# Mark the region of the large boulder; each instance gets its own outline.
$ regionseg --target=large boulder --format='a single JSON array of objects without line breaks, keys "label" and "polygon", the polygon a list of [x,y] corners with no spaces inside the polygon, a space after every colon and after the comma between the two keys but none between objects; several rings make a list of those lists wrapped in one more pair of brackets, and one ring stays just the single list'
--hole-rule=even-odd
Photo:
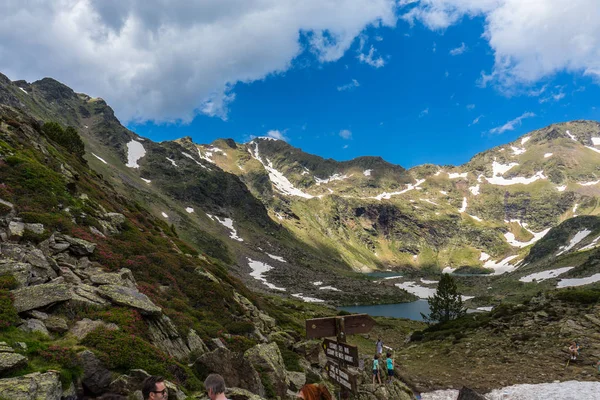
[{"label": "large boulder", "polygon": [[157,347],[164,351],[171,356],[181,360],[190,355],[190,349],[175,327],[170,318],[163,314],[160,318],[150,319],[148,321],[148,335],[152,343]]},{"label": "large boulder", "polygon": [[111,373],[97,357],[90,350],[86,350],[78,354],[79,363],[83,370],[82,383],[87,390],[96,395],[99,395],[107,391],[112,381],[112,377]]},{"label": "large boulder", "polygon": [[190,329],[188,334],[187,343],[190,350],[194,355],[199,356],[204,354],[209,351],[207,346],[194,329]]},{"label": "large boulder", "polygon": [[268,315],[264,313],[259,309],[248,299],[237,292],[234,291],[234,301],[239,304],[244,311],[245,315],[249,318],[262,334],[267,334],[275,329],[277,324],[275,319]]},{"label": "large boulder", "polygon": [[37,332],[42,334],[46,336],[50,336],[49,332],[43,321],[37,319],[31,318],[33,319],[27,319],[23,320],[23,322],[18,328],[23,331],[29,333],[33,332]]},{"label": "large boulder", "polygon": [[60,400],[62,395],[62,388],[60,380],[60,374],[54,371],[43,373],[38,372],[14,378],[0,379],[0,398],[4,399],[17,400]]},{"label": "large boulder", "polygon": [[324,367],[326,365],[327,361],[326,357],[324,353],[321,349],[321,342],[317,340],[308,340],[297,343],[294,347],[294,351],[309,361],[311,365],[319,365]]},{"label": "large boulder", "polygon": [[71,291],[69,286],[65,284],[50,284],[45,284],[27,287],[15,290],[11,292],[14,300],[13,304],[18,313],[39,308],[52,304],[68,300],[71,298]]},{"label": "large boulder", "polygon": [[12,370],[17,369],[23,366],[27,363],[27,358],[20,354],[14,352],[14,350],[5,342],[0,342],[0,375]]},{"label": "large boulder", "polygon": [[62,317],[56,316],[49,316],[44,322],[45,325],[48,330],[48,331],[60,333],[64,333],[64,332],[68,331],[68,327],[66,319]]},{"label": "large boulder", "polygon": [[260,374],[263,381],[268,380],[276,395],[285,398],[289,385],[289,380],[287,376],[284,362],[281,353],[277,344],[273,342],[266,344],[259,344],[248,350],[244,354],[244,356]]},{"label": "large boulder", "polygon": [[356,400],[386,400],[390,399],[399,400],[415,400],[415,397],[411,389],[407,387],[404,383],[396,379],[394,379],[391,384],[383,385],[376,385],[374,388],[371,383],[359,386],[358,393],[355,397]]},{"label": "large boulder", "polygon": [[17,262],[7,262],[0,264],[0,275],[12,275],[15,279],[17,283],[17,287],[24,287],[30,285],[30,278],[32,275],[32,267],[29,263]]},{"label": "large boulder", "polygon": [[25,229],[25,224],[21,222],[15,221],[10,221],[8,228],[8,238],[11,240],[16,241],[20,240],[23,236]]},{"label": "large boulder", "polygon": [[200,378],[203,379],[211,373],[217,373],[225,377],[227,384],[232,387],[238,387],[263,396],[265,395],[265,391],[258,373],[247,359],[238,353],[234,353],[225,348],[218,348],[211,352],[204,354],[197,359],[193,365]]},{"label": "large boulder", "polygon": [[145,295],[139,292],[138,290],[123,286],[115,285],[103,285],[98,288],[98,293],[109,300],[113,303],[120,305],[138,309],[142,314],[149,315],[161,315],[161,308],[157,306]]},{"label": "large boulder", "polygon": [[83,305],[102,306],[106,306],[110,305],[110,302],[101,297],[97,288],[89,285],[83,284],[78,285],[72,286],[72,290],[70,303],[78,304]]},{"label": "large boulder", "polygon": [[76,322],[74,326],[70,329],[69,334],[75,337],[80,341],[82,340],[90,333],[94,330],[100,327],[111,330],[115,330],[119,329],[117,325],[113,323],[107,323],[103,321],[99,320],[91,320],[87,318],[83,318],[85,319]]},{"label": "large boulder", "polygon": [[56,251],[63,251],[67,249],[73,254],[77,256],[88,256],[92,254],[95,250],[96,244],[79,238],[75,238],[67,235],[55,234],[54,237],[54,245],[51,247]]}]

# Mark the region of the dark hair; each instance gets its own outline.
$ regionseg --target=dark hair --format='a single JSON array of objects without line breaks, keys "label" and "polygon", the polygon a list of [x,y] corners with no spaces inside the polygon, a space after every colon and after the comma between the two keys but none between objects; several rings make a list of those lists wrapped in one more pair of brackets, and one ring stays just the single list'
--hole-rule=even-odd
[{"label": "dark hair", "polygon": [[149,397],[151,392],[156,390],[156,384],[159,383],[164,382],[164,378],[161,376],[149,376],[143,381],[142,386],[142,391],[143,397],[145,400],[150,398]]},{"label": "dark hair", "polygon": [[374,359],[378,359],[379,358],[379,354],[376,353],[374,356]]},{"label": "dark hair", "polygon": [[222,376],[218,374],[211,374],[205,379],[204,383],[205,389],[208,391],[210,388],[213,394],[219,394],[225,392],[225,384],[224,380]]},{"label": "dark hair", "polygon": [[390,358],[392,354],[389,352],[387,352],[386,355],[387,358]]}]

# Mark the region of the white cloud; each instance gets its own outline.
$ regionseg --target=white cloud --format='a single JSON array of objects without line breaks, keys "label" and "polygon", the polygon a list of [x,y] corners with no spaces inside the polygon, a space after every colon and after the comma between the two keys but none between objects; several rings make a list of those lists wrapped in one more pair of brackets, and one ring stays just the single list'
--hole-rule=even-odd
[{"label": "white cloud", "polygon": [[490,132],[492,134],[500,134],[505,132],[514,130],[517,125],[520,125],[522,120],[528,118],[535,117],[535,114],[531,112],[525,112],[525,113],[518,117],[510,121],[509,121],[505,124],[503,126],[491,129]]},{"label": "white cloud", "polygon": [[365,63],[375,68],[379,68],[384,66],[385,62],[381,56],[376,56],[376,50],[372,44],[369,51],[367,54],[361,53],[357,56],[360,62]]},{"label": "white cloud", "polygon": [[469,110],[472,110],[476,107],[475,104],[469,104],[465,107]]},{"label": "white cloud", "polygon": [[479,123],[481,119],[482,118],[485,116],[481,115],[476,118],[475,118],[471,124],[468,125],[470,126],[475,125]]},{"label": "white cloud", "polygon": [[344,129],[339,132],[339,136],[343,138],[344,139],[348,140],[352,138],[352,133],[350,130]]},{"label": "white cloud", "polygon": [[352,79],[352,80],[350,83],[343,85],[337,87],[337,90],[340,91],[349,91],[354,89],[360,86],[360,84],[356,79]]},{"label": "white cloud", "polygon": [[427,109],[422,110],[419,115],[419,118],[421,118],[429,114],[429,108],[425,108]]},{"label": "white cloud", "polygon": [[481,16],[485,18],[485,31],[483,36],[488,42],[494,53],[495,64],[491,73],[482,75],[481,85],[491,81],[504,89],[513,89],[522,85],[528,86],[562,71],[577,72],[600,78],[600,3],[596,0],[577,0],[573,1],[557,0],[422,0],[401,17],[413,25],[418,20],[432,30],[442,30],[460,21],[464,16],[471,17]]},{"label": "white cloud", "polygon": [[286,141],[288,140],[284,134],[286,132],[282,132],[278,130],[269,130],[265,136],[284,141]]},{"label": "white cloud", "polygon": [[461,55],[462,54],[468,50],[468,49],[464,42],[462,42],[460,46],[449,51],[449,54],[453,56]]},{"label": "white cloud", "polygon": [[228,106],[235,98],[232,90],[237,82],[249,83],[288,70],[297,56],[306,51],[314,52],[319,62],[337,61],[348,50],[357,37],[368,27],[396,26],[398,3],[394,0],[208,0],[192,2],[185,0],[160,1],[154,0],[81,0],[27,1],[5,0],[0,3],[0,70],[12,79],[36,80],[48,75],[81,92],[103,97],[115,110],[118,117],[125,121],[191,121],[198,112],[225,118]]}]

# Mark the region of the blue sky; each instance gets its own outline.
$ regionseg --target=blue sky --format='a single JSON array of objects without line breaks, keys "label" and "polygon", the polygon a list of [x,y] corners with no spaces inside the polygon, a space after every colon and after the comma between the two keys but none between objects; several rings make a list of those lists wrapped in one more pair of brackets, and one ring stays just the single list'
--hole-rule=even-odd
[{"label": "blue sky", "polygon": [[372,154],[408,168],[422,163],[463,164],[475,154],[552,123],[578,119],[600,119],[598,105],[600,77],[600,2],[596,0],[326,0],[223,0],[118,1],[76,0],[34,3],[10,0],[0,3],[0,71],[12,79],[37,80],[49,75],[79,92],[106,99],[122,122],[139,134],[160,142],[190,135],[196,143],[209,143],[218,138],[232,138],[242,143],[254,136],[276,135],[307,152],[340,160]]},{"label": "blue sky", "polygon": [[[234,86],[235,100],[230,106],[227,120],[199,114],[190,124],[130,124],[129,128],[156,141],[168,140],[190,135],[196,143],[208,143],[219,138],[232,138],[239,142],[246,142],[253,136],[263,136],[273,129],[279,131],[291,145],[322,157],[343,160],[365,155],[378,155],[390,162],[408,167],[426,163],[459,165],[466,162],[477,153],[512,140],[530,131],[554,123],[577,119],[600,119],[600,110],[596,109],[600,92],[593,80],[578,73],[561,73],[542,80],[521,93],[509,94],[494,86],[481,87],[481,74],[490,72],[495,64],[493,51],[482,37],[484,19],[465,19],[443,31],[432,31],[418,23],[413,27],[401,20],[395,28],[367,29],[363,34],[368,37],[363,50],[373,45],[377,55],[384,59],[385,66],[376,68],[357,59],[360,42],[359,37],[342,58],[334,62],[322,64],[308,51],[301,54],[287,72],[270,75],[263,80]],[[535,114],[514,124],[514,129],[495,133],[489,132],[527,113]],[[451,55],[452,50],[461,48],[463,43],[466,49],[462,54]],[[339,134],[346,129],[352,136],[346,139]]]}]

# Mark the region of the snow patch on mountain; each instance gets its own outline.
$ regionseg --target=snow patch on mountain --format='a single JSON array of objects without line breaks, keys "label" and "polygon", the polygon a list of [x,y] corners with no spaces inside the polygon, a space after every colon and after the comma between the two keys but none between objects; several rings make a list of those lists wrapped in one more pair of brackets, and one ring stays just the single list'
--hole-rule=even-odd
[{"label": "snow patch on mountain", "polygon": [[253,270],[249,275],[260,281],[265,285],[271,289],[282,291],[286,291],[285,288],[278,287],[273,284],[269,283],[266,279],[264,275],[267,272],[273,269],[273,267],[265,263],[248,258],[248,266]]},{"label": "snow patch on mountain", "polygon": [[292,294],[292,296],[300,299],[304,301],[305,302],[316,303],[320,303],[324,302],[324,300],[312,297],[304,296],[303,293],[298,293],[296,294]]},{"label": "snow patch on mountain", "polygon": [[534,282],[532,281],[540,282],[548,279],[555,278],[562,274],[568,272],[575,267],[562,267],[564,268],[553,269],[531,274],[520,278],[519,281],[524,282]]},{"label": "snow patch on mountain", "polygon": [[589,186],[598,185],[596,184],[600,183],[600,180],[596,180],[598,181],[582,182],[578,183],[579,185],[584,186]]},{"label": "snow patch on mountain", "polygon": [[151,180],[143,178],[141,178],[142,180],[148,184],[152,183],[151,182]]},{"label": "snow patch on mountain", "polygon": [[531,139],[531,138],[532,137],[528,136],[521,139],[521,145],[523,145]]},{"label": "snow patch on mountain", "polygon": [[187,211],[185,212],[192,213],[194,212],[194,209],[191,207],[187,207],[185,210]]},{"label": "snow patch on mountain", "polygon": [[309,199],[314,198],[312,195],[305,193],[298,189],[280,172],[274,168],[272,163],[268,158],[266,164],[260,156],[259,152],[258,143],[255,143],[255,147],[253,152],[251,149],[247,149],[253,157],[260,162],[267,171],[269,175],[269,178],[277,190],[283,194],[301,197]]},{"label": "snow patch on mountain", "polygon": [[373,169],[368,169],[363,171],[364,176],[371,176],[372,170]]},{"label": "snow patch on mountain", "polygon": [[450,179],[467,178],[468,174],[467,172],[463,173],[448,173],[449,180]]},{"label": "snow patch on mountain", "polygon": [[282,257],[278,256],[267,253],[264,253],[268,256],[273,259],[278,261],[286,263],[285,262],[287,261]]},{"label": "snow patch on mountain", "polygon": [[480,184],[478,184],[475,186],[469,187],[469,191],[475,196],[479,195],[480,193]]},{"label": "snow patch on mountain", "polygon": [[227,228],[231,231],[230,236],[230,238],[241,242],[245,240],[242,238],[237,235],[237,230],[235,229],[233,223],[235,222],[230,218],[225,218],[221,219],[217,216],[206,214],[211,220],[215,220]]},{"label": "snow patch on mountain", "polygon": [[521,242],[516,240],[515,235],[510,232],[505,233],[504,235],[506,239],[509,244],[515,247],[523,248],[535,243],[545,236],[549,232],[551,228],[547,228],[547,229],[537,233],[523,228],[533,235],[532,239],[526,242]]},{"label": "snow patch on mountain", "polygon": [[165,212],[161,212],[161,214],[164,218],[168,218],[168,216]]},{"label": "snow patch on mountain", "polygon": [[132,168],[139,168],[139,165],[137,163],[141,158],[145,156],[146,152],[143,146],[139,141],[132,140],[127,144],[128,152],[128,162],[125,166]]},{"label": "snow patch on mountain", "polygon": [[322,286],[318,288],[320,289],[318,290],[326,290],[339,291],[337,292],[342,291],[332,286]]},{"label": "snow patch on mountain", "polygon": [[545,153],[544,156],[544,158],[548,158],[552,156],[554,154],[552,153]]},{"label": "snow patch on mountain", "polygon": [[463,197],[462,205],[460,209],[458,210],[460,214],[461,213],[465,212],[467,208],[467,198],[465,197]]},{"label": "snow patch on mountain", "polygon": [[591,242],[587,245],[579,249],[579,251],[583,251],[592,249],[598,246],[598,241],[600,240],[600,236],[598,236]]},{"label": "snow patch on mountain", "polygon": [[379,200],[385,199],[389,199],[393,196],[400,195],[409,191],[417,189],[421,189],[418,187],[423,183],[425,182],[425,178],[420,180],[416,180],[418,181],[413,185],[414,184],[408,184],[406,189],[402,190],[403,191],[389,193],[385,192],[381,194],[374,197],[369,197],[371,198]]},{"label": "snow patch on mountain", "polygon": [[523,148],[519,148],[517,147],[511,146],[511,148],[513,151],[513,155],[520,155],[525,153],[526,151],[527,150]]},{"label": "snow patch on mountain", "polygon": [[559,250],[562,250],[555,255],[558,256],[570,250],[576,245],[580,242],[592,232],[591,230],[585,229],[576,233],[572,239],[570,240],[569,244],[565,246],[561,246]]},{"label": "snow patch on mountain", "polygon": [[516,269],[515,265],[510,264],[510,260],[511,261],[519,256],[517,255],[507,256],[505,259],[499,261],[489,260],[484,263],[484,268],[493,269],[494,271],[493,275],[500,275],[504,273],[512,271]]},{"label": "snow patch on mountain", "polygon": [[440,204],[436,203],[429,199],[425,199],[421,198],[420,200],[431,204],[437,206]]},{"label": "snow patch on mountain", "polygon": [[565,185],[561,186],[557,186],[556,189],[560,192],[562,192],[566,190],[567,186]]},{"label": "snow patch on mountain", "polygon": [[227,156],[227,153],[226,153],[221,149],[213,146],[205,149],[203,149],[204,153],[198,147],[198,153],[200,158],[214,164],[215,162],[212,158],[215,153],[221,153],[225,156]]},{"label": "snow patch on mountain", "polygon": [[335,181],[341,181],[346,179],[352,176],[352,174],[350,175],[334,174],[329,177],[325,179],[321,179],[315,176],[314,178],[316,183],[316,185],[326,184]]},{"label": "snow patch on mountain", "polygon": [[[583,278],[579,278],[561,279],[557,284],[557,288],[561,288],[581,286],[598,282],[600,282],[600,272],[591,276]],[[578,397],[578,399],[580,398],[582,397]]]},{"label": "snow patch on mountain", "polygon": [[408,292],[417,296],[420,298],[425,299],[431,297],[435,294],[436,290],[435,288],[430,288],[421,286],[417,284],[413,281],[407,281],[409,282],[398,283],[394,285],[398,287],[407,291]]},{"label": "snow patch on mountain", "polygon": [[571,140],[576,141],[578,140],[575,137],[575,136],[572,135],[569,130],[566,130],[566,134],[568,135]]},{"label": "snow patch on mountain", "polygon": [[209,170],[211,169],[205,166],[194,158],[193,156],[188,153],[184,152],[182,152],[182,156],[183,155],[188,158],[195,162],[198,165],[205,169]]},{"label": "snow patch on mountain", "polygon": [[590,146],[585,146],[586,148],[591,150],[597,153],[600,153],[600,150]]},{"label": "snow patch on mountain", "polygon": [[108,164],[104,159],[93,153],[91,153],[92,155],[105,164]]},{"label": "snow patch on mountain", "polygon": [[490,257],[490,255],[484,252],[481,252],[479,259],[481,261],[485,261],[489,259]]},{"label": "snow patch on mountain", "polygon": [[174,160],[168,157],[165,158],[169,161],[170,161],[173,166],[178,167],[178,166]]}]

